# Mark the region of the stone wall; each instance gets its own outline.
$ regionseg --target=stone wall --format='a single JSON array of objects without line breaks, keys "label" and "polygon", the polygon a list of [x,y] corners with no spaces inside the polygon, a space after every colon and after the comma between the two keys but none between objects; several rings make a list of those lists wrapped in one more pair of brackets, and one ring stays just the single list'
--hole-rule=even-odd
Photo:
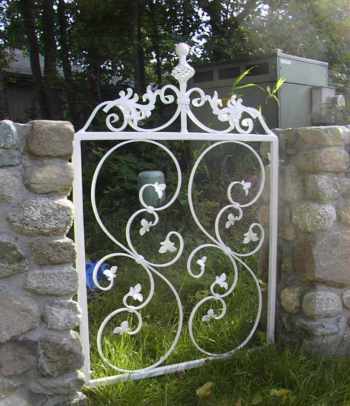
[{"label": "stone wall", "polygon": [[73,266],[75,254],[74,242],[66,236],[72,224],[72,203],[66,198],[71,189],[73,174],[72,166],[69,162],[72,153],[73,127],[68,122],[36,121],[21,126],[8,121],[1,121],[0,126],[0,406],[48,406],[80,404],[83,397],[78,392],[83,383],[83,377],[79,370],[83,362],[82,350],[78,334],[72,330],[79,324],[79,313],[77,303],[71,299],[77,292],[77,274]]},{"label": "stone wall", "polygon": [[345,127],[313,127],[278,131],[281,145],[280,182],[279,271],[279,333],[284,340],[301,344],[306,350],[326,355],[350,355],[350,182],[349,171],[350,130]]},{"label": "stone wall", "polygon": [[[72,204],[67,198],[71,190],[73,170],[69,161],[72,153],[73,127],[67,122],[37,121],[22,125],[3,120],[0,124],[0,406],[59,406],[84,403],[84,398],[79,391],[84,382],[80,369],[83,362],[82,350],[78,334],[74,330],[79,322],[78,304],[71,299],[77,292],[77,274],[74,268],[75,250],[73,241],[66,237],[72,224]],[[350,179],[349,172],[350,130],[344,127],[313,127],[278,131],[281,147],[280,184],[279,271],[279,291],[278,332],[284,340],[301,344],[308,350],[328,355],[350,355]]]}]

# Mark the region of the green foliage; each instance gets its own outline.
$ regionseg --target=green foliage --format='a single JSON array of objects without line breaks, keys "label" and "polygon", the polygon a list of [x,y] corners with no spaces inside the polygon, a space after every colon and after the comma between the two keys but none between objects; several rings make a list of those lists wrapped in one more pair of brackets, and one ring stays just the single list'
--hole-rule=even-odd
[{"label": "green foliage", "polygon": [[[73,116],[69,110],[64,117],[74,121],[78,128],[86,118],[86,111],[96,105],[99,100],[115,97],[119,90],[131,85],[138,89],[150,82],[160,84],[167,80],[174,60],[174,43],[181,41],[190,42],[194,47],[193,62],[218,62],[271,54],[278,47],[290,53],[329,61],[335,83],[346,90],[348,83],[350,60],[350,17],[349,2],[345,0],[278,1],[274,0],[139,0],[131,2],[127,0],[107,0],[102,2],[97,0],[64,0],[69,62],[73,68],[75,102],[79,112]],[[0,46],[24,48],[29,50],[23,26],[23,17],[20,6],[21,0],[1,0],[0,5]],[[43,39],[42,1],[32,1],[32,7],[35,17],[37,37],[41,52],[45,54]],[[54,3],[55,11],[54,31],[57,44],[59,64],[64,64],[57,8],[58,0]],[[270,99],[277,101],[275,89],[264,89]],[[241,84],[246,88],[250,84]]]},{"label": "green foliage", "polygon": [[280,77],[273,86],[272,88],[268,84],[265,88],[254,83],[246,83],[246,78],[256,66],[252,66],[244,71],[237,77],[234,80],[232,88],[232,94],[239,96],[239,91],[244,89],[251,88],[256,88],[263,92],[265,96],[265,104],[267,104],[269,100],[271,100],[279,105],[278,93],[281,88],[286,80]]},{"label": "green foliage", "polygon": [[271,99],[279,105],[278,93],[281,88],[285,82],[285,79],[281,78],[279,78],[276,82],[272,88],[270,86],[266,86],[266,90],[265,88],[266,94],[266,102]]},{"label": "green foliage", "polygon": [[264,55],[269,54],[276,49],[280,49],[285,52],[300,56],[324,60],[329,62],[331,70],[335,72],[335,76],[344,83],[348,81],[347,77],[350,67],[349,63],[350,49],[349,45],[350,31],[350,9],[348,0],[338,0],[330,2],[326,0],[312,0],[306,1],[291,0],[287,1],[273,1],[263,9],[263,13],[258,18],[246,20],[243,24],[246,31],[249,44],[248,48],[253,50],[254,55]]},{"label": "green foliage", "polygon": [[238,91],[246,88],[255,87],[259,87],[259,86],[253,83],[247,83],[243,84],[241,83],[250,73],[252,71],[254,67],[251,67],[243,72],[236,78],[234,80],[232,88],[232,94],[238,94]]}]

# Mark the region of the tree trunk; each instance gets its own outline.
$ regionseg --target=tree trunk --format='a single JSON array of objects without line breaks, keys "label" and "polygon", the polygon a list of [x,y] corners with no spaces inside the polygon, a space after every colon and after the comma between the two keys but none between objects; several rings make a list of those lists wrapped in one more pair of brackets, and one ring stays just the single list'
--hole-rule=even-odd
[{"label": "tree trunk", "polygon": [[160,48],[157,44],[155,47],[156,61],[156,71],[157,81],[158,85],[161,85],[162,81],[162,62],[160,52]]},{"label": "tree trunk", "polygon": [[61,107],[59,105],[57,83],[58,85],[57,70],[57,57],[55,35],[55,25],[54,4],[54,0],[43,0],[43,32],[44,54],[44,77],[49,104],[50,116],[51,119],[62,118]]},{"label": "tree trunk", "polygon": [[90,99],[91,106],[95,106],[96,104],[100,103],[102,99],[101,80],[101,67],[100,58],[95,49],[90,49],[87,58],[89,67],[88,68],[88,83],[90,95],[91,101]]},{"label": "tree trunk", "polygon": [[8,105],[6,87],[5,79],[4,74],[0,72],[0,120],[8,119],[9,117]]},{"label": "tree trunk", "polygon": [[152,25],[152,43],[155,54],[156,63],[155,67],[155,71],[158,85],[161,85],[162,79],[162,66],[161,49],[160,44],[161,40],[157,21],[157,11],[155,5],[151,1],[150,6],[150,17]]},{"label": "tree trunk", "polygon": [[41,118],[50,118],[50,114],[49,107],[44,84],[41,71],[40,62],[40,57],[38,40],[36,35],[35,28],[35,24],[34,11],[35,3],[31,0],[20,0],[20,4],[23,17],[24,27],[28,43],[29,52],[30,58],[30,63],[35,86],[38,97],[39,104],[41,113]]},{"label": "tree trunk", "polygon": [[58,7],[59,29],[60,34],[61,54],[62,63],[65,82],[65,91],[69,110],[71,118],[73,124],[78,125],[78,117],[75,94],[74,87],[74,83],[69,55],[69,48],[67,34],[68,26],[67,24],[66,7],[64,0],[59,0]]},{"label": "tree trunk", "polygon": [[135,63],[136,67],[135,78],[135,87],[138,94],[143,94],[145,91],[145,60],[142,37],[142,30],[143,16],[145,8],[144,0],[135,0],[135,13],[136,35],[135,42],[136,58]]}]

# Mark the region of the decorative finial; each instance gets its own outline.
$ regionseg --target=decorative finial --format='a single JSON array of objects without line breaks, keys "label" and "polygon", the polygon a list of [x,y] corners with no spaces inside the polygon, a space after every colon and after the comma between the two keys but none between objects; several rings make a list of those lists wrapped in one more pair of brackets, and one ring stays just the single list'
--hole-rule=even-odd
[{"label": "decorative finial", "polygon": [[182,58],[186,58],[189,53],[190,49],[190,47],[188,44],[184,43],[178,43],[177,45],[176,43],[175,50],[177,55],[180,59]]},{"label": "decorative finial", "polygon": [[188,64],[186,58],[190,51],[190,46],[185,43],[176,44],[175,49],[176,53],[179,58],[179,62],[177,66],[172,70],[172,76],[181,84],[186,84],[187,82],[195,73],[194,69]]}]

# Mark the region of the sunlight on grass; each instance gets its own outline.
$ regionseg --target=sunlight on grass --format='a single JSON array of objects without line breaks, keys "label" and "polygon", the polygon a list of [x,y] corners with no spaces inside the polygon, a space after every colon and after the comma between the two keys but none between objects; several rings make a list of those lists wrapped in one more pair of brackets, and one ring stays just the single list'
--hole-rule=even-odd
[{"label": "sunlight on grass", "polygon": [[[131,330],[136,327],[136,317],[130,314],[126,317],[125,312],[117,316],[105,327],[102,342],[102,350],[108,360],[121,368],[133,370],[140,369],[153,364],[167,352],[175,338],[178,322],[178,311],[174,298],[170,295],[165,283],[159,283],[155,294],[151,302],[142,311],[143,323],[141,331],[134,336],[123,334],[122,336],[113,334],[113,328],[118,325],[127,318]],[[193,333],[198,344],[207,351],[213,353],[223,353],[232,350],[243,341],[252,329],[257,312],[257,291],[252,279],[245,271],[240,273],[235,293],[226,298],[227,313],[223,319],[204,322],[203,317],[211,307],[218,315],[221,311],[221,304],[214,300],[205,303],[198,311],[193,321]],[[90,300],[89,308],[90,322],[90,331],[92,350],[92,366],[94,378],[110,375],[114,375],[118,372],[105,365],[97,353],[96,342],[97,330],[105,317],[114,310],[120,307],[123,294],[128,291],[128,287],[131,283],[129,279],[120,277],[118,281],[118,288],[106,293],[98,294]],[[168,363],[182,362],[205,357],[194,346],[190,339],[187,325],[189,316],[195,304],[203,298],[210,295],[209,289],[201,288],[194,293],[189,281],[183,281],[181,288],[185,316],[185,320],[182,334],[174,352],[170,356]],[[136,279],[146,285],[147,280],[138,275]],[[210,285],[212,278],[208,276],[206,286]]]},{"label": "sunlight on grass", "polygon": [[[138,381],[130,381],[86,390],[89,400],[89,406],[132,406],[136,405],[163,406],[195,406],[199,405],[216,406],[256,405],[269,406],[279,405],[314,406],[350,406],[350,360],[320,360],[305,356],[299,351],[283,350],[272,347],[261,347],[265,337],[260,331],[253,340],[253,347],[260,346],[259,349],[249,351],[243,350],[238,352],[229,360],[211,362],[200,368],[170,375]],[[127,335],[117,336],[111,334],[111,327],[107,331],[102,345],[108,359],[124,368],[135,369],[147,366],[156,361],[169,347],[175,335],[177,315],[176,309],[168,291],[160,286],[146,312],[142,333],[133,337]],[[251,327],[252,317],[256,310],[256,296],[254,284],[247,274],[241,272],[237,292],[227,299],[229,317],[210,325],[196,320],[195,335],[202,346],[208,350],[229,350],[239,343],[247,334]],[[119,306],[122,295],[130,284],[129,279],[121,277],[118,282],[118,289],[102,294],[98,294],[90,300],[90,318],[91,336],[96,336],[97,328],[105,316]],[[201,353],[195,349],[185,328],[174,352],[165,363],[170,364],[203,357]],[[184,300],[186,323],[192,306],[209,293],[204,282],[201,289],[193,290],[189,280],[182,280],[181,289]],[[92,362],[94,378],[117,374],[117,372],[103,363],[97,353],[95,340],[92,340]],[[207,400],[199,400],[195,391],[207,382],[214,382],[212,393]],[[128,319],[131,325],[134,319],[131,315]],[[198,318],[207,311],[204,307]]]},{"label": "sunlight on grass", "polygon": [[[349,372],[350,360],[323,360],[310,358],[298,351],[280,350],[274,347],[266,347],[263,349],[249,352],[245,351],[240,352],[228,361],[220,361],[212,362],[203,367],[178,374],[135,382],[131,381],[87,391],[90,406],[102,406],[117,405],[128,406],[141,405],[164,406],[194,406],[198,405],[221,406],[240,404],[244,406],[248,405],[277,406],[282,405],[309,406],[350,406],[350,376]],[[212,396],[208,400],[199,401],[196,394],[196,389],[208,381],[214,383]]]}]

